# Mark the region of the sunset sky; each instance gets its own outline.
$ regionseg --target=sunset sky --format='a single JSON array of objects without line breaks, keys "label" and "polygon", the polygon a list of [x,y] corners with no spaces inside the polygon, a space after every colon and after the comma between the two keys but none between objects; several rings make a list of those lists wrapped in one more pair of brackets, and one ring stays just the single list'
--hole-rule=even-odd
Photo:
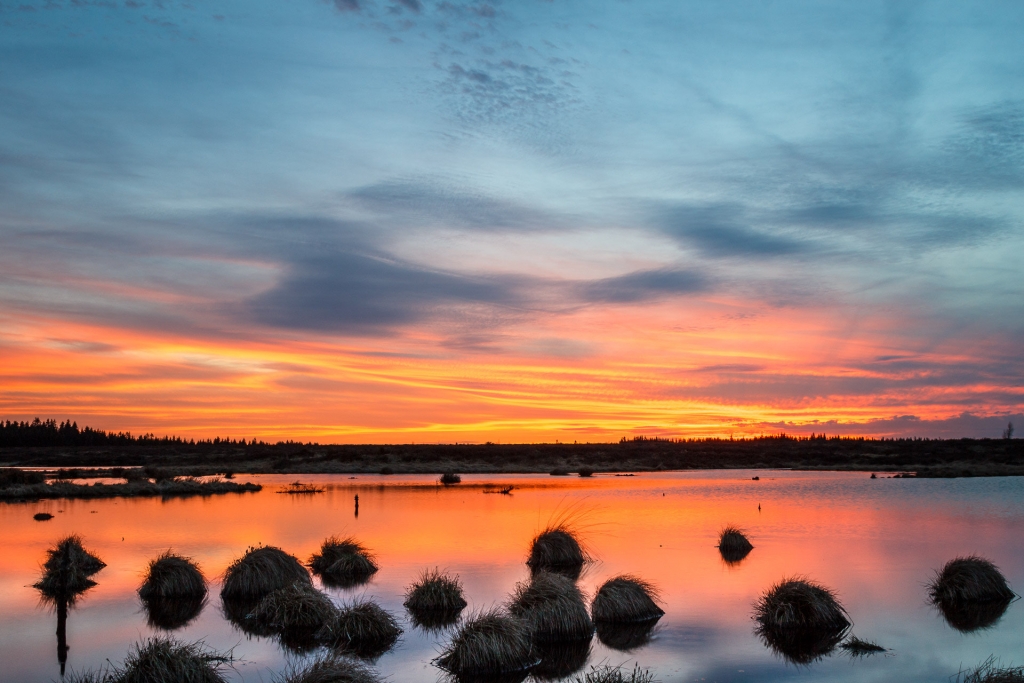
[{"label": "sunset sky", "polygon": [[222,436],[328,442],[603,441],[634,435],[685,437],[771,433],[998,437],[1011,419],[1024,431],[1024,9],[1020,2],[736,2],[371,0],[209,1],[0,0],[0,419],[69,418],[98,428],[200,437]]}]

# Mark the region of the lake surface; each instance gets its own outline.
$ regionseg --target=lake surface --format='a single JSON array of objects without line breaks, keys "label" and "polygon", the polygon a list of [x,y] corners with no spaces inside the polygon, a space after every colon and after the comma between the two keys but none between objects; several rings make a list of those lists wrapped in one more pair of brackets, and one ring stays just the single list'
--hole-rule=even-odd
[{"label": "lake surface", "polygon": [[[1024,477],[942,480],[870,479],[867,474],[728,470],[615,476],[576,477],[468,475],[458,487],[436,487],[426,476],[304,475],[298,479],[327,487],[316,495],[283,495],[276,492],[297,476],[237,476],[265,485],[261,493],[172,500],[126,499],[0,504],[0,682],[59,681],[55,615],[34,590],[46,549],[66,533],[81,534],[86,548],[108,563],[67,617],[68,669],[78,671],[122,660],[132,642],[161,633],[150,628],[136,593],[149,560],[169,548],[196,559],[211,580],[209,601],[199,618],[173,635],[235,654],[231,681],[267,681],[300,658],[270,639],[252,638],[238,631],[220,614],[219,579],[230,562],[254,544],[276,545],[306,561],[327,535],[354,535],[375,552],[381,568],[371,582],[355,589],[327,591],[337,602],[371,596],[398,617],[406,631],[396,648],[375,662],[380,672],[397,683],[435,682],[441,672],[431,664],[447,637],[413,628],[402,605],[405,588],[426,568],[441,567],[460,575],[472,611],[500,603],[529,575],[525,562],[531,538],[561,512],[577,507],[577,524],[595,560],[578,582],[589,596],[608,578],[623,573],[636,574],[658,586],[665,612],[650,643],[632,652],[616,651],[594,639],[588,663],[649,667],[660,681],[942,681],[995,655],[1004,665],[1024,663],[1024,604],[1014,602],[994,627],[967,635],[954,630],[926,601],[925,583],[953,556],[975,553],[995,561],[1018,593],[1024,586]],[[752,604],[775,581],[796,575],[808,577],[835,590],[854,621],[853,634],[892,649],[889,654],[853,659],[840,651],[805,667],[788,663],[766,648],[753,632]],[[755,548],[738,566],[725,565],[715,548],[719,530],[728,523],[745,528]],[[515,486],[511,495],[484,495],[483,483]],[[52,521],[34,522],[35,512],[53,512]],[[352,499],[359,494],[358,517]]]}]

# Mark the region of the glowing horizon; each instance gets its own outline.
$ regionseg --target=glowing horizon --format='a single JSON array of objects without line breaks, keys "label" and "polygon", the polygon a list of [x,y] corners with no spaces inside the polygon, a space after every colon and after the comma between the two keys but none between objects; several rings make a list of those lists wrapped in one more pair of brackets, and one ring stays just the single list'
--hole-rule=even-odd
[{"label": "glowing horizon", "polygon": [[772,433],[895,436],[998,437],[1009,420],[1024,424],[1024,288],[1019,255],[1024,251],[1024,118],[1019,15],[1003,5],[823,8],[813,13],[795,2],[735,8],[689,3],[310,1],[286,7],[270,3],[127,3],[123,6],[31,0],[0,9],[6,68],[0,80],[0,366],[0,420],[69,419],[108,431],[331,443],[617,441],[621,436],[724,437]]}]

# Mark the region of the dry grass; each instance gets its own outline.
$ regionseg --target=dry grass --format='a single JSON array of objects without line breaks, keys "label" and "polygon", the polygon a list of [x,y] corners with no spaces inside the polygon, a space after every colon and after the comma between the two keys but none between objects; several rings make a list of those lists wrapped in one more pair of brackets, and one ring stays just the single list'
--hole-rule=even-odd
[{"label": "dry grass", "polygon": [[1002,668],[997,666],[997,662],[993,656],[975,669],[959,672],[954,683],[1024,683],[1024,667],[1010,667]]},{"label": "dry grass", "polygon": [[224,601],[240,600],[260,598],[276,590],[289,586],[298,581],[311,584],[309,574],[296,558],[280,549],[272,546],[264,546],[256,548],[249,548],[246,553],[231,564],[226,571],[221,596]]},{"label": "dry grass", "polygon": [[325,655],[317,658],[301,666],[292,669],[274,680],[280,683],[379,683],[380,679],[373,669],[358,660],[346,657],[334,655]]},{"label": "dry grass", "polygon": [[210,651],[201,643],[184,643],[170,638],[156,638],[134,645],[122,665],[97,672],[74,674],[64,678],[66,683],[224,683],[223,666],[231,661],[231,656]]},{"label": "dry grass", "polygon": [[80,537],[76,535],[70,535],[60,540],[53,548],[47,550],[47,558],[43,565],[43,578],[33,586],[41,591],[45,597],[56,599],[69,599],[95,585],[96,583],[89,578],[106,566],[99,558],[85,550]]},{"label": "dry grass", "polygon": [[245,617],[249,629],[254,632],[266,635],[276,635],[281,637],[282,641],[298,649],[315,648],[317,631],[335,622],[339,610],[328,597],[305,582],[299,581],[272,592],[259,601]]},{"label": "dry grass", "polygon": [[582,593],[572,580],[559,574],[548,572],[539,572],[528,582],[519,583],[507,607],[510,614],[523,620],[529,625],[535,643],[549,643],[589,639],[595,630],[587,610]]},{"label": "dry grass", "polygon": [[928,588],[930,600],[940,611],[951,626],[962,632],[971,632],[994,625],[1001,617],[1016,596],[997,567],[989,561],[974,555],[952,559],[938,572]]},{"label": "dry grass", "polygon": [[592,667],[590,671],[572,678],[570,683],[653,683],[655,677],[648,669],[641,669],[637,663],[632,671],[628,672],[619,667],[606,666]]},{"label": "dry grass", "polygon": [[173,479],[162,479],[154,483],[147,480],[134,480],[121,484],[77,484],[61,480],[55,480],[49,483],[23,484],[0,488],[0,500],[77,499],[90,499],[128,497],[162,497],[166,498],[179,497],[202,496],[231,493],[259,492],[263,487],[257,484],[220,481],[214,482],[206,482],[190,478],[175,478]]},{"label": "dry grass", "polygon": [[418,581],[407,589],[404,604],[416,624],[430,628],[435,628],[453,623],[467,604],[458,575],[451,575],[436,569],[424,571]]},{"label": "dry grass", "polygon": [[379,569],[371,552],[353,537],[341,538],[332,536],[323,542],[319,553],[313,554],[308,563],[313,572],[321,577],[327,585],[334,587],[351,587],[367,581]]},{"label": "dry grass", "polygon": [[657,624],[656,620],[632,623],[596,622],[596,634],[601,643],[612,649],[628,653],[646,645],[650,642],[654,630]]},{"label": "dry grass", "polygon": [[162,598],[204,598],[207,593],[206,581],[199,567],[190,559],[167,551],[156,559],[150,561],[145,579],[138,592],[143,600]]},{"label": "dry grass", "polygon": [[447,645],[442,653],[435,661],[438,666],[461,679],[468,679],[526,672],[539,661],[533,650],[530,629],[526,623],[499,610],[490,610],[469,618]]},{"label": "dry grass", "polygon": [[876,643],[863,640],[853,635],[839,646],[850,655],[856,657],[868,656],[887,651],[886,648],[880,646]]},{"label": "dry grass", "polygon": [[527,564],[533,571],[552,571],[564,574],[574,578],[578,576],[584,564],[590,561],[590,557],[581,543],[576,533],[565,524],[560,524],[546,529],[535,537],[532,542]]},{"label": "dry grass", "polygon": [[839,644],[851,625],[846,612],[829,589],[812,582],[800,579],[790,579],[778,583],[763,594],[755,606],[754,619],[757,623],[756,632],[769,647],[795,663],[810,663],[828,654]]},{"label": "dry grass", "polygon": [[332,622],[325,624],[317,636],[320,641],[335,648],[361,657],[372,658],[379,656],[393,647],[402,632],[394,616],[372,601],[360,601],[340,609]]},{"label": "dry grass", "polygon": [[718,547],[722,558],[729,564],[737,563],[744,559],[751,551],[753,547],[743,532],[739,528],[732,526],[728,526],[721,530]]},{"label": "dry grass", "polygon": [[595,622],[632,623],[659,619],[665,613],[655,602],[656,590],[648,583],[639,578],[627,575],[622,575],[609,580],[602,585],[597,592],[592,603],[592,615]]}]

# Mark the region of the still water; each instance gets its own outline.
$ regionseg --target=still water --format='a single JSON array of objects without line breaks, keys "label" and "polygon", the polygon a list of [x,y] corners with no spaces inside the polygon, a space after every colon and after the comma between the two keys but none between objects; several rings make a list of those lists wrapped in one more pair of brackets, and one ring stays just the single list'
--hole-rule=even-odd
[{"label": "still water", "polygon": [[[629,653],[610,649],[594,639],[588,664],[639,665],[653,670],[660,681],[942,681],[995,655],[1004,665],[1024,664],[1024,603],[1014,603],[994,627],[967,635],[952,629],[926,601],[925,585],[945,560],[973,552],[995,561],[1018,593],[1024,586],[1024,477],[946,480],[870,479],[867,474],[728,470],[582,478],[577,477],[468,475],[458,487],[437,487],[426,476],[304,475],[300,480],[325,486],[325,493],[287,496],[276,492],[297,476],[238,476],[265,485],[261,493],[172,500],[128,499],[0,504],[0,682],[60,681],[54,613],[33,589],[47,548],[61,536],[75,532],[108,565],[67,616],[68,670],[79,671],[121,661],[132,642],[154,635],[136,593],[148,561],[168,548],[194,558],[211,580],[209,601],[199,618],[173,635],[234,653],[231,681],[269,681],[298,658],[270,639],[252,638],[236,630],[220,613],[219,580],[228,564],[253,544],[276,545],[306,561],[328,535],[354,535],[376,553],[381,568],[371,582],[355,589],[327,591],[338,602],[371,596],[398,617],[406,631],[396,648],[375,662],[381,674],[398,683],[435,682],[441,672],[431,664],[446,636],[413,628],[402,605],[405,588],[426,568],[443,567],[461,576],[471,611],[500,603],[529,572],[524,563],[531,538],[562,512],[575,508],[578,528],[595,559],[579,582],[590,596],[604,580],[622,573],[635,574],[658,586],[665,612],[650,643]],[[752,603],[774,581],[800,575],[834,588],[853,619],[853,634],[891,649],[888,654],[854,659],[840,652],[805,667],[789,664],[765,648],[753,633]],[[756,548],[738,566],[725,565],[716,549],[717,533],[728,523],[744,528]],[[484,495],[484,483],[515,487],[511,495]],[[33,521],[36,512],[54,513],[50,522]]]}]

